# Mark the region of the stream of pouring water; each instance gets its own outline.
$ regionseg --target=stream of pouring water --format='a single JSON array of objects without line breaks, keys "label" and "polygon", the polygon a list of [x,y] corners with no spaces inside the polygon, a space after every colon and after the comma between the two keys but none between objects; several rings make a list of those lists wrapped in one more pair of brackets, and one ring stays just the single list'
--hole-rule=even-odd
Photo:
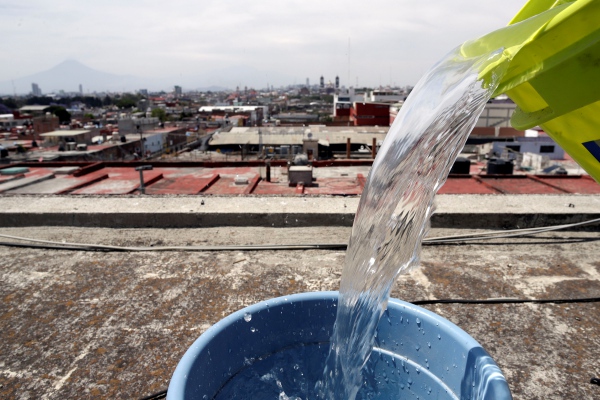
[{"label": "stream of pouring water", "polygon": [[342,276],[337,316],[323,379],[316,385],[319,397],[330,400],[354,400],[363,383],[362,369],[372,350],[376,328],[381,315],[385,309],[392,285],[399,274],[406,272],[418,264],[421,242],[427,231],[428,222],[434,210],[433,201],[435,194],[445,181],[450,169],[478,118],[495,89],[502,73],[501,68],[496,68],[492,82],[483,83],[478,77],[481,66],[498,58],[499,52],[475,59],[463,59],[456,49],[436,64],[418,83],[403,106],[375,160],[360,201],[352,231]]}]

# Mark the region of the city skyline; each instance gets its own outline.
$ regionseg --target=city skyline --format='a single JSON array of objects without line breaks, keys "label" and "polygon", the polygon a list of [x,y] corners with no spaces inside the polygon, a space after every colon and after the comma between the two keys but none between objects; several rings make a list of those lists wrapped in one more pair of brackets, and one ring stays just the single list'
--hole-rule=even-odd
[{"label": "city skyline", "polygon": [[[416,2],[411,0],[393,2],[373,1],[368,4],[356,2],[277,2],[265,1],[256,3],[206,1],[201,3],[185,1],[171,7],[109,1],[97,4],[69,1],[58,3],[31,1],[25,4],[14,0],[2,0],[0,4],[0,31],[7,40],[1,45],[6,62],[0,65],[0,82],[9,82],[50,69],[66,60],[76,60],[91,68],[109,74],[130,76],[149,82],[148,89],[167,89],[180,84],[185,90],[212,85],[233,88],[237,86],[262,87],[304,83],[308,77],[313,84],[323,75],[328,82],[339,75],[342,86],[413,85],[432,64],[459,44],[504,26],[525,2],[516,0],[479,2],[474,0]],[[41,87],[44,92],[60,89],[77,91],[79,82],[72,88]],[[31,81],[25,87],[14,88],[17,93],[31,92]]]}]

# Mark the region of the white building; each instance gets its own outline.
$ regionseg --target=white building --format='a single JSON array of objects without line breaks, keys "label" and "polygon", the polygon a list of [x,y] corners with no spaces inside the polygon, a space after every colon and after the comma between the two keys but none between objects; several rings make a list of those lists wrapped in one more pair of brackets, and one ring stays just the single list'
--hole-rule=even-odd
[{"label": "white building", "polygon": [[366,97],[366,93],[361,91],[357,91],[352,87],[348,88],[350,89],[342,88],[338,92],[334,94],[333,103],[333,115],[338,117],[339,113],[335,110],[351,109],[353,102],[365,102]]},{"label": "white building", "polygon": [[367,101],[372,102],[394,103],[403,102],[406,95],[397,91],[381,89],[377,89],[370,92],[369,96],[367,97]]},{"label": "white building", "polygon": [[511,127],[510,120],[516,107],[515,103],[511,101],[496,101],[492,100],[486,104],[486,105],[475,126],[478,127],[498,127],[500,128]]},{"label": "white building", "polygon": [[[136,148],[136,150],[144,153],[145,154],[151,154],[155,153],[160,152],[166,147],[166,135],[163,131],[154,132],[142,133],[143,143],[143,148]],[[127,141],[140,141],[140,134],[131,133],[126,135]]]},{"label": "white building", "polygon": [[214,111],[220,111],[228,113],[232,115],[236,113],[250,113],[250,123],[253,125],[258,123],[259,121],[268,116],[268,106],[204,106],[199,108],[199,113],[211,113]]},{"label": "white building", "polygon": [[18,126],[19,125],[19,121],[15,120],[13,114],[0,114],[0,130],[4,130],[9,131],[13,128]]},{"label": "white building", "polygon": [[492,150],[496,155],[501,155],[505,148],[507,148],[513,151],[521,153],[533,153],[548,157],[549,159],[556,160],[564,159],[564,150],[549,137],[547,136],[540,136],[538,137],[521,137],[512,142],[494,142]]}]

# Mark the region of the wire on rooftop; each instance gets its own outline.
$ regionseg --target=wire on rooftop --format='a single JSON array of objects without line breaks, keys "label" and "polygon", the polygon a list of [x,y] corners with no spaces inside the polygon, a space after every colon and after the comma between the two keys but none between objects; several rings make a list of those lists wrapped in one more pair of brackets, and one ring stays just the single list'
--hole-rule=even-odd
[{"label": "wire on rooftop", "polygon": [[[274,251],[281,250],[344,250],[348,247],[346,243],[324,243],[289,245],[228,245],[206,246],[165,246],[135,247],[93,244],[61,242],[0,234],[0,237],[16,240],[45,244],[46,246],[11,242],[0,242],[0,245],[7,246],[41,248],[60,250],[91,251],[115,251],[134,252],[151,251],[155,252],[160,251],[254,251],[270,250]],[[423,244],[433,244],[466,243],[466,242],[526,236],[547,232],[578,227],[600,223],[600,218],[576,223],[535,228],[528,228],[500,231],[496,231],[429,238],[423,240]]]}]

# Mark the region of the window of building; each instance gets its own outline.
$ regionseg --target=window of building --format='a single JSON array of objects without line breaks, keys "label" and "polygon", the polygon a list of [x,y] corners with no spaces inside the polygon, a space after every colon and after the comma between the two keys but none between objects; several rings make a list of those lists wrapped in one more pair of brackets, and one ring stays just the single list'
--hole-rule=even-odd
[{"label": "window of building", "polygon": [[543,145],[541,146],[540,147],[540,153],[553,153],[555,150],[555,146],[551,145]]},{"label": "window of building", "polygon": [[516,152],[520,152],[520,145],[507,145],[506,148],[512,150]]}]

